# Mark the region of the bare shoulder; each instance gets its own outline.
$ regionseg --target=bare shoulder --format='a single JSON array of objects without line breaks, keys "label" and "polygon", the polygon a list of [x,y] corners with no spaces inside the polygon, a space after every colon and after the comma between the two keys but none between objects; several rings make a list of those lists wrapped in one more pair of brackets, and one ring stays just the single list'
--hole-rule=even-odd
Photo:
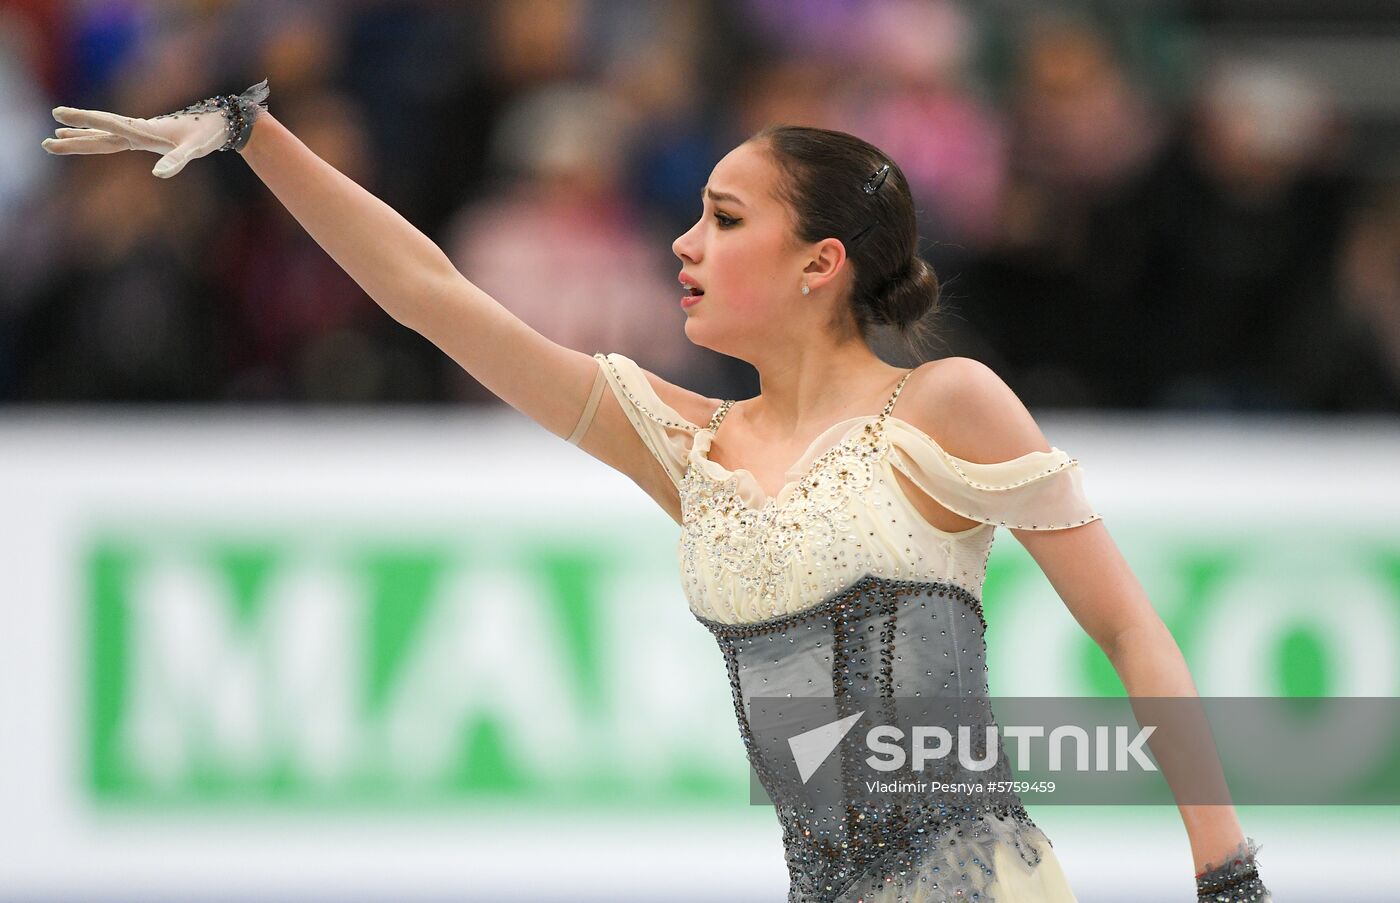
[{"label": "bare shoulder", "polygon": [[915,370],[901,395],[898,415],[931,436],[951,455],[976,463],[993,463],[1013,459],[1032,451],[1049,451],[1051,447],[1030,412],[1006,382],[989,366],[972,358],[950,357],[924,363]]},{"label": "bare shoulder", "polygon": [[659,398],[689,423],[704,427],[723,400],[713,399],[679,385],[672,383],[649,371],[643,370],[644,374]]}]

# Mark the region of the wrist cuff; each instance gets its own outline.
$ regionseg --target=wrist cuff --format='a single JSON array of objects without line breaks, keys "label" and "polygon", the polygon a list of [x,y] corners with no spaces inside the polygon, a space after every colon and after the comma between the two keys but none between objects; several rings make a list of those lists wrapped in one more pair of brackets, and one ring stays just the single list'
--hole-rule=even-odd
[{"label": "wrist cuff", "polygon": [[1247,837],[1228,859],[1218,864],[1210,865],[1196,877],[1197,903],[1244,903],[1248,901],[1266,901],[1271,898],[1260,877],[1255,859],[1259,846],[1252,838]]},{"label": "wrist cuff", "polygon": [[228,138],[220,151],[241,151],[249,141],[256,118],[266,109],[266,102],[270,92],[267,78],[257,84],[250,87],[239,95],[230,95],[213,98],[213,102],[223,111],[228,122]]}]

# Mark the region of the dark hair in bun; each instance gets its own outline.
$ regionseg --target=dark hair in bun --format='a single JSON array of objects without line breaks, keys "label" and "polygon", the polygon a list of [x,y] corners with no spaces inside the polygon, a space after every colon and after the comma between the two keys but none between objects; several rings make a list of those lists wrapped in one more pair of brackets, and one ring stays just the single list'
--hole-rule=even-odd
[{"label": "dark hair in bun", "polygon": [[868,344],[873,325],[893,326],[915,356],[920,357],[929,322],[939,311],[940,283],[931,266],[918,255],[919,230],[909,186],[900,168],[880,149],[848,133],[811,127],[775,125],[758,130],[748,141],[768,151],[782,175],[774,192],[793,212],[795,238],[809,244],[833,237],[842,241],[854,273],[848,313],[832,326],[841,333],[854,329]]}]

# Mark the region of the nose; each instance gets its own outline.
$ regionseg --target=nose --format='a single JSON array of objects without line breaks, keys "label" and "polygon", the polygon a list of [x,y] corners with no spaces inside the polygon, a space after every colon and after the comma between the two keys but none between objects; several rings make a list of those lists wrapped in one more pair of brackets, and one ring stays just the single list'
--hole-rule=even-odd
[{"label": "nose", "polygon": [[692,263],[697,262],[697,250],[696,241],[694,237],[698,223],[673,241],[672,250],[681,259]]}]

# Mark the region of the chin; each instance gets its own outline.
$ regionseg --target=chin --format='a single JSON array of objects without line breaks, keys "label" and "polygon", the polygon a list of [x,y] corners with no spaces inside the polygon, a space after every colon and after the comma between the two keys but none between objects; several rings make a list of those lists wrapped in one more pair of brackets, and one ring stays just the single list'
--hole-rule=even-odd
[{"label": "chin", "polygon": [[726,354],[722,347],[725,343],[716,340],[712,330],[707,327],[697,327],[693,317],[687,313],[684,328],[685,335],[692,344],[722,354]]}]

